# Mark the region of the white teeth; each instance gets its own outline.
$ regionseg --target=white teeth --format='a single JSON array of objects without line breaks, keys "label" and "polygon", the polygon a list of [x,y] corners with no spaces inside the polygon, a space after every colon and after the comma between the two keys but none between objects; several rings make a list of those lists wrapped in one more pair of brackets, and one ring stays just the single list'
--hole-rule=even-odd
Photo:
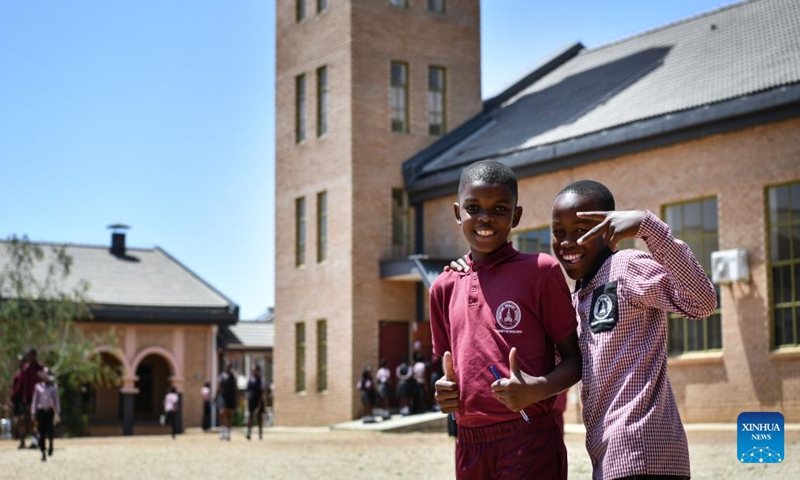
[{"label": "white teeth", "polygon": [[578,260],[583,257],[582,256],[581,254],[566,254],[561,257],[566,261],[570,262]]},{"label": "white teeth", "polygon": [[494,234],[494,231],[492,230],[477,230],[476,233],[479,236],[484,237],[488,237]]}]

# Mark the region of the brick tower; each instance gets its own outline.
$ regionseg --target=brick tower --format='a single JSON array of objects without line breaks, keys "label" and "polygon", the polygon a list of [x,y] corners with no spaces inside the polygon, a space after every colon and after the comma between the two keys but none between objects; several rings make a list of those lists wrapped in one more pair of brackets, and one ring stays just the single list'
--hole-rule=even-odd
[{"label": "brick tower", "polygon": [[275,345],[276,422],[281,425],[326,425],[356,418],[361,414],[360,396],[354,387],[366,364],[376,369],[381,355],[393,365],[410,352],[413,341],[429,342],[428,316],[421,282],[381,279],[380,262],[413,255],[413,208],[408,207],[400,164],[480,111],[480,0],[279,0],[277,4],[276,127],[276,272]]}]

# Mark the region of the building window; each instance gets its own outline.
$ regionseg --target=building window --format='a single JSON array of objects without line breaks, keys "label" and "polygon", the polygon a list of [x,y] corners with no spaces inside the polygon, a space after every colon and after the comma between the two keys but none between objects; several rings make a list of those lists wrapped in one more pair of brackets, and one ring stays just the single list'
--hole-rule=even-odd
[{"label": "building window", "polygon": [[395,132],[408,133],[408,67],[406,63],[398,62],[391,62],[391,130]]},{"label": "building window", "polygon": [[317,13],[320,13],[327,9],[328,4],[327,0],[317,0]]},{"label": "building window", "polygon": [[317,325],[317,390],[322,391],[327,390],[327,320],[318,320]]},{"label": "building window", "polygon": [[446,122],[445,110],[446,90],[446,73],[444,68],[436,67],[429,67],[428,90],[428,108],[429,134],[438,136],[445,134]]},{"label": "building window", "polygon": [[799,345],[800,341],[800,181],[791,184],[772,187],[768,189],[768,204],[769,252],[771,276],[772,299],[775,347]]},{"label": "building window", "polygon": [[[711,252],[718,250],[718,223],[716,198],[711,198],[665,206],[664,211],[665,217],[675,237],[680,239],[688,245],[708,275],[711,265]],[[703,319],[688,319],[672,313],[668,314],[668,354],[675,355],[690,352],[717,350],[722,348],[721,315],[719,306],[710,317]],[[720,294],[718,285],[716,288],[718,299]]]},{"label": "building window", "polygon": [[435,13],[441,14],[445,14],[445,0],[428,0],[428,10]]},{"label": "building window", "polygon": [[306,390],[305,379],[305,344],[306,340],[305,335],[305,323],[295,323],[295,392],[302,392]]},{"label": "building window", "polygon": [[403,8],[407,8],[408,6],[408,0],[389,0],[390,4],[396,7]]},{"label": "building window", "polygon": [[544,227],[536,229],[517,232],[511,235],[511,239],[516,249],[523,253],[544,253],[551,254],[551,231],[549,227]]},{"label": "building window", "polygon": [[405,257],[411,253],[411,231],[410,224],[411,220],[408,196],[405,190],[401,189],[392,189],[392,254],[393,258]]},{"label": "building window", "polygon": [[328,86],[327,67],[322,67],[317,70],[317,135],[321,136],[327,132],[328,126],[327,122],[328,102]]},{"label": "building window", "polygon": [[295,243],[296,249],[296,267],[305,264],[306,229],[306,214],[305,197],[296,198],[296,239]]},{"label": "building window", "polygon": [[306,112],[306,94],[305,75],[300,75],[296,77],[296,142],[299,143],[305,140]]},{"label": "building window", "polygon": [[296,21],[299,22],[306,18],[306,0],[296,0]]},{"label": "building window", "polygon": [[327,257],[327,226],[328,222],[327,213],[327,192],[320,192],[317,196],[317,261],[320,262],[324,261]]}]

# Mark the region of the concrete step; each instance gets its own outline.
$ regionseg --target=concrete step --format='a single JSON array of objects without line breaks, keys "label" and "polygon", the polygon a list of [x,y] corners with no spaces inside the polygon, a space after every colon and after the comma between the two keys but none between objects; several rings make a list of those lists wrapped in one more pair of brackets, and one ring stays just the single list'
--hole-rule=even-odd
[{"label": "concrete step", "polygon": [[427,413],[414,414],[405,416],[397,414],[392,415],[389,419],[385,420],[376,415],[374,423],[364,423],[361,419],[332,425],[330,427],[331,430],[345,430],[376,431],[396,433],[421,432],[447,432],[447,415],[440,412],[425,412]]}]

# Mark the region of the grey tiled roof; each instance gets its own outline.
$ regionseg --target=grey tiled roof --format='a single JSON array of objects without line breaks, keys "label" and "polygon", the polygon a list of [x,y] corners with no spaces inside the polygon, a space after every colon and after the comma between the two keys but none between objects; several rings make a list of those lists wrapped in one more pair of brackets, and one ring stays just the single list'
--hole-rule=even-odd
[{"label": "grey tiled roof", "polygon": [[270,320],[268,321],[240,321],[235,324],[226,327],[232,333],[236,340],[232,342],[228,346],[240,349],[256,349],[270,348],[274,347],[274,321]]},{"label": "grey tiled roof", "polygon": [[[745,99],[761,92],[778,91],[785,86],[794,86],[800,82],[800,0],[756,0],[727,7],[597,48],[579,50],[554,69],[547,69],[542,76],[531,75],[529,84],[517,85],[485,103],[485,110],[472,123],[472,127],[450,133],[458,139],[444,138],[403,165],[409,192],[419,189],[425,178],[449,170],[458,170],[469,163],[486,158],[506,159],[513,168],[521,161],[530,163],[534,157],[530,152],[584,137],[629,127],[624,137],[636,136],[636,123],[656,119],[665,120],[664,130],[671,116],[695,109],[711,108],[733,100]],[[553,151],[549,159],[566,155]],[[452,147],[441,148],[448,140]],[[445,176],[443,180],[452,181],[452,176]]]},{"label": "grey tiled roof", "polygon": [[[108,247],[73,245],[66,245],[66,252],[73,260],[70,274],[62,284],[63,290],[72,290],[81,279],[89,282],[88,299],[97,304],[108,306],[233,309],[236,305],[160,248],[144,249],[128,248],[124,257],[112,255]],[[45,259],[37,264],[34,273],[37,278],[45,278],[47,267],[52,263],[54,255],[51,248],[54,244],[38,243],[43,249]],[[6,242],[0,240],[0,270],[5,268],[9,260]]]}]

